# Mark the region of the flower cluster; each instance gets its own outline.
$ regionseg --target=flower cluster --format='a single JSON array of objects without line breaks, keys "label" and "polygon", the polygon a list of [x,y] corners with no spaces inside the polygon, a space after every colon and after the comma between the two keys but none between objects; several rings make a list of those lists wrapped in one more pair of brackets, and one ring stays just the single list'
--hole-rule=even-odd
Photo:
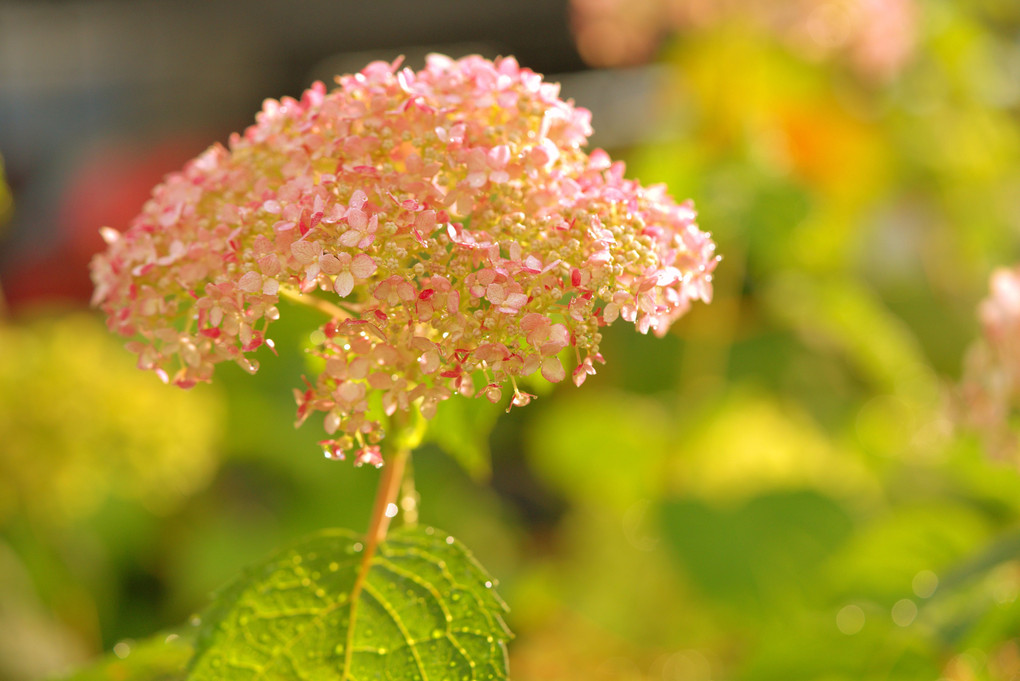
[{"label": "flower cluster", "polygon": [[843,58],[862,76],[880,80],[896,76],[912,57],[919,27],[919,7],[916,0],[686,0],[571,0],[571,21],[579,51],[587,63],[599,66],[621,66],[646,62],[652,58],[667,31],[692,31],[726,23],[734,23],[771,34],[802,56],[813,60],[833,58]]},{"label": "flower cluster", "polygon": [[499,401],[509,386],[513,405],[524,405],[533,397],[519,390],[515,379],[538,372],[551,382],[566,378],[565,357],[577,386],[596,370],[602,327],[620,318],[660,335],[697,300],[710,301],[715,244],[697,228],[692,204],[671,201],[661,186],[645,188],[623,177],[624,168],[599,149],[588,155],[581,149],[591,131],[589,112],[557,97],[559,88],[507,57],[493,62],[475,56],[456,61],[433,54],[421,72],[380,62],[338,79],[339,87],[331,92],[317,82],[298,99],[268,100],[250,128],[203,153],[160,185],[126,233],[103,230],[110,247],[92,262],[95,296],[113,330],[137,339],[128,345],[139,357],[139,365],[184,388],[210,379],[215,363],[231,360],[253,373],[258,365],[250,353],[267,343],[267,325],[280,316],[280,297],[312,304],[330,316],[317,335],[324,370],[297,395],[299,423],[315,412],[324,412],[327,456],[339,458],[355,447],[357,462],[380,463],[378,445],[386,417],[415,405],[428,418],[453,393]]},{"label": "flower cluster", "polygon": [[990,453],[999,458],[1016,457],[1018,444],[1015,429],[1011,424],[1015,411],[1020,405],[1020,299],[1020,268],[1010,269],[1001,268],[993,273],[990,284],[990,296],[980,303],[978,311],[984,337],[972,347],[967,357],[961,389],[961,421],[980,432]]}]

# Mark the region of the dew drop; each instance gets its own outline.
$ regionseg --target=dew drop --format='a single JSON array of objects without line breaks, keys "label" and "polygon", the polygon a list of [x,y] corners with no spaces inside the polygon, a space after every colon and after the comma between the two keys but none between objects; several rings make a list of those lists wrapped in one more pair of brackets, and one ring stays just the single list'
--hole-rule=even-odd
[{"label": "dew drop", "polygon": [[920,598],[928,598],[936,591],[939,581],[937,575],[933,572],[929,570],[923,570],[916,574],[912,581],[912,587],[915,594]]},{"label": "dew drop", "polygon": [[358,553],[362,551],[363,547],[363,546],[360,542],[356,542],[358,543],[353,544],[351,548],[353,552]]},{"label": "dew drop", "polygon": [[434,629],[432,632],[432,638],[436,639],[445,637],[445,631],[440,629]]},{"label": "dew drop", "polygon": [[394,503],[389,503],[385,510],[385,516],[388,518],[392,518],[396,516],[398,512],[398,506]]},{"label": "dew drop", "polygon": [[430,536],[434,534],[434,528],[430,527],[426,527],[425,529],[425,533]]},{"label": "dew drop", "polygon": [[380,648],[376,651],[381,655],[384,655],[388,653],[388,650],[385,648]]},{"label": "dew drop", "polygon": [[484,584],[485,588],[490,589],[493,587],[493,582],[491,581],[486,581]]},{"label": "dew drop", "polygon": [[451,536],[447,536],[445,541],[448,545],[452,545],[454,543],[455,539]]},{"label": "dew drop", "polygon": [[200,626],[202,621],[200,616],[194,614],[189,621],[190,625],[195,627]]},{"label": "dew drop", "polygon": [[114,654],[120,659],[124,659],[130,654],[131,650],[131,644],[127,641],[121,641],[114,645],[113,650]]},{"label": "dew drop", "polygon": [[321,589],[316,589],[315,594],[318,598],[325,598],[326,594],[325,590]]},{"label": "dew drop", "polygon": [[301,585],[305,587],[309,587],[311,585],[311,581],[310,579],[306,577],[301,580]]},{"label": "dew drop", "polygon": [[892,607],[891,614],[893,620],[896,625],[902,627],[909,626],[916,618],[918,611],[916,604],[910,599],[901,599]]},{"label": "dew drop", "polygon": [[295,555],[292,561],[294,565],[299,565],[301,564],[303,559],[300,555]]},{"label": "dew drop", "polygon": [[858,606],[854,604],[850,604],[841,609],[837,614],[836,619],[837,627],[843,634],[850,635],[856,634],[864,627],[866,619],[864,611]]},{"label": "dew drop", "polygon": [[337,562],[331,562],[328,567],[330,572],[336,572],[339,568],[339,566]]},{"label": "dew drop", "polygon": [[339,644],[335,647],[334,652],[338,655],[342,655],[344,652],[344,646],[343,644]]}]

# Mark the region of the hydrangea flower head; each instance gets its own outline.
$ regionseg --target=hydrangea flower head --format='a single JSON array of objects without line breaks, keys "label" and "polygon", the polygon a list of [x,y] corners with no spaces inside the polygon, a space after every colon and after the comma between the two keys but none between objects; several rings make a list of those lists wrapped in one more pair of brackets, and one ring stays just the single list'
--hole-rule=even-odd
[{"label": "hydrangea flower head", "polygon": [[417,407],[428,418],[439,403],[456,393],[499,401],[508,390],[514,406],[532,399],[518,388],[516,378],[538,373],[554,383],[571,376],[579,386],[600,361],[600,329],[619,318],[660,335],[697,300],[710,301],[715,244],[697,227],[691,202],[675,203],[660,185],[646,188],[623,177],[624,167],[599,149],[588,155],[582,148],[591,132],[589,112],[557,97],[559,88],[507,57],[493,62],[477,56],[456,60],[433,54],[421,72],[377,61],[358,74],[340,77],[332,92],[318,82],[296,99],[267,100],[252,126],[200,155],[160,185],[126,233],[103,230],[110,247],[93,261],[94,300],[107,314],[110,328],[130,337],[141,366],[184,388],[210,379],[216,363],[231,360],[252,373],[259,368],[251,352],[268,343],[268,326],[280,316],[280,297],[309,303],[328,313],[315,351],[324,361],[324,371],[296,393],[299,423],[317,411],[324,414],[326,456],[338,458],[356,447],[355,461],[377,463],[385,416]]}]

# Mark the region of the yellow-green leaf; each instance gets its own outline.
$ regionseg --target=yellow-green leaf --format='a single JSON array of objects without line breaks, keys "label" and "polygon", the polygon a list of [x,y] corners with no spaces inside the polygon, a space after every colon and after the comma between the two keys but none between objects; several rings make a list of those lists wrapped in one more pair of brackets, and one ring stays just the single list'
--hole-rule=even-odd
[{"label": "yellow-green leaf", "polygon": [[493,590],[493,582],[462,544],[436,529],[419,527],[396,530],[377,548],[359,594],[351,599],[362,559],[362,543],[358,536],[342,529],[321,532],[253,567],[220,594],[203,617],[189,680],[300,679],[365,681],[369,679],[491,681],[507,678],[506,642],[511,636],[503,620],[506,606]]}]

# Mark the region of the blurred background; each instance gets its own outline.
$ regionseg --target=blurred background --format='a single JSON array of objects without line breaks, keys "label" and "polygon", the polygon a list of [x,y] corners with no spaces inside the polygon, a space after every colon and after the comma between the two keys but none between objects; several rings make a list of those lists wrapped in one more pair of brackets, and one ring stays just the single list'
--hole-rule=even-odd
[{"label": "blurred background", "polygon": [[[450,400],[437,417],[436,438],[413,459],[423,521],[463,539],[498,580],[511,609],[511,671],[516,680],[1020,679],[1020,455],[956,424],[964,362],[980,333],[976,312],[993,268],[1020,262],[1020,5],[1014,0],[465,0],[298,1],[0,0],[0,280],[6,302],[0,324],[0,680],[43,679],[186,620],[232,574],[287,542],[326,526],[365,528],[378,472],[323,460],[314,423],[294,431],[292,390],[305,370],[300,351],[265,358],[255,378],[223,365],[214,384],[183,393],[142,372],[89,306],[88,260],[101,246],[100,225],[124,229],[164,174],[251,121],[263,98],[297,95],[312,82],[402,54],[416,67],[427,53],[514,55],[593,112],[594,143],[628,162],[628,175],[694,199],[722,254],[713,304],[696,308],[662,340],[616,325],[605,336],[606,366],[580,390],[564,384],[508,415],[482,401]],[[301,348],[315,322],[295,311],[273,326],[278,348]]]}]

